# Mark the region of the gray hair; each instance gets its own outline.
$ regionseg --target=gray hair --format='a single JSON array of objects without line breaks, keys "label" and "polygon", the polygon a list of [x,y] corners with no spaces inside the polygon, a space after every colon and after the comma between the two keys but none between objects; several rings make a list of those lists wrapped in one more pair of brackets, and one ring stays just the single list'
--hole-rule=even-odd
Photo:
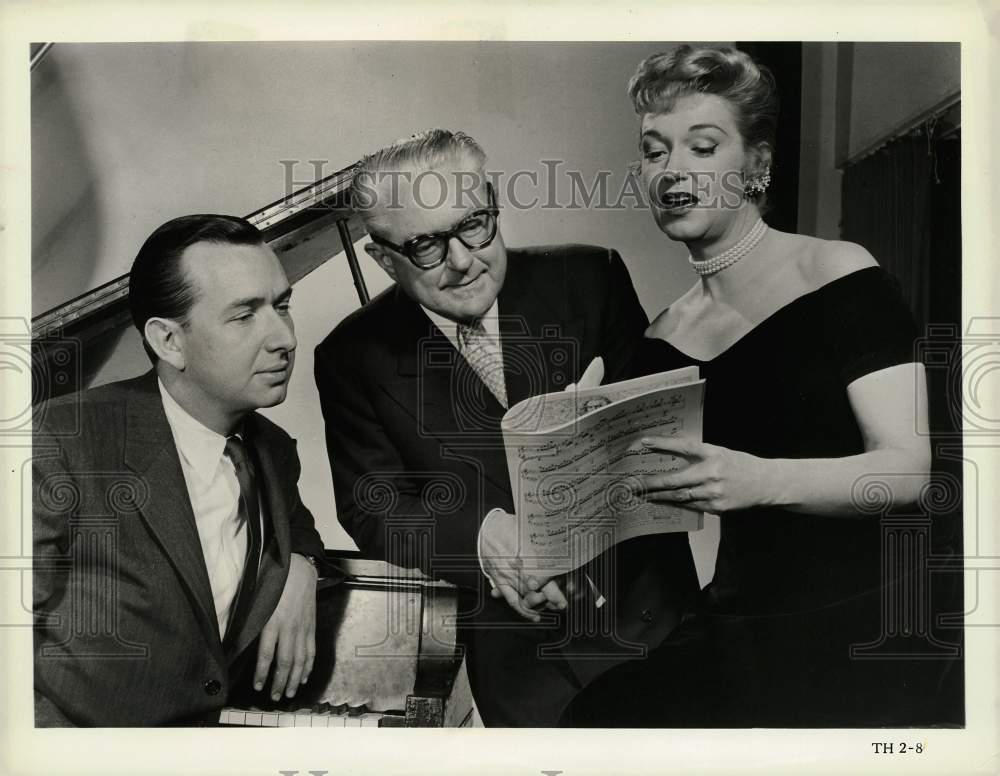
[{"label": "gray hair", "polygon": [[356,167],[350,188],[351,206],[361,217],[369,231],[379,223],[379,205],[388,201],[388,197],[381,196],[384,183],[393,175],[403,172],[420,172],[434,170],[449,163],[470,162],[485,181],[484,165],[487,157],[480,145],[470,136],[463,132],[453,132],[442,129],[431,129],[398,141],[364,157]]}]

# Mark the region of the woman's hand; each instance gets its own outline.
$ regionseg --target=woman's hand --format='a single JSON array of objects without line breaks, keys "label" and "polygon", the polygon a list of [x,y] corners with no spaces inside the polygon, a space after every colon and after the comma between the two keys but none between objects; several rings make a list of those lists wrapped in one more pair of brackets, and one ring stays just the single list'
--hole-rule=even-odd
[{"label": "woman's hand", "polygon": [[674,437],[650,436],[641,440],[646,447],[659,452],[675,455],[687,460],[688,464],[678,471],[640,477],[635,489],[637,494],[650,501],[675,504],[715,514],[777,503],[777,489],[776,462],[714,445]]},{"label": "woman's hand", "polygon": [[[838,458],[793,458],[766,459],[716,446],[669,437],[649,436],[642,441],[651,449],[685,458],[689,465],[677,471],[639,478],[635,491],[649,500],[682,505],[717,514],[758,506],[775,507],[802,514],[849,518],[864,517],[926,500],[931,460],[930,438],[919,430],[928,428],[925,372],[922,364],[908,362],[864,375],[847,386],[847,394],[864,442],[865,453]],[[873,489],[885,503],[867,503],[870,497],[857,491],[873,481],[880,486]]]}]

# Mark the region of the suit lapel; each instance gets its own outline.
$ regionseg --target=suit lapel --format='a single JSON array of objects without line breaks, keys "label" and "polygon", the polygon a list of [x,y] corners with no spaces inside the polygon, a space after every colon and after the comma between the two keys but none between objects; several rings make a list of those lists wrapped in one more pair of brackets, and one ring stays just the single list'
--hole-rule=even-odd
[{"label": "suit lapel", "polygon": [[531,396],[562,390],[581,373],[581,346],[584,327],[582,319],[567,319],[561,305],[561,288],[540,288],[527,282],[528,273],[517,269],[522,262],[532,260],[515,250],[510,252],[507,278],[498,300],[505,376],[510,407]]},{"label": "suit lapel", "polygon": [[[436,438],[443,448],[475,448],[477,457],[484,461],[484,476],[503,490],[511,488],[499,424],[505,411],[446,337],[398,286],[395,292],[396,313],[392,318],[398,322],[392,340],[397,364],[396,379],[381,386],[412,418],[420,434]],[[521,260],[519,251],[509,251],[510,268],[498,304],[506,386],[510,406],[530,396],[562,389],[580,373],[580,343],[583,332],[583,320],[565,320],[558,304],[553,303],[550,294],[559,295],[559,289],[538,289],[525,282],[525,273],[517,271]]]},{"label": "suit lapel", "polygon": [[491,457],[483,475],[502,490],[510,489],[499,426],[504,410],[446,336],[427,317],[416,303],[397,287],[395,299],[396,311],[392,317],[397,323],[393,335],[389,340],[396,363],[395,376],[380,387],[410,416],[419,435],[436,441],[439,446],[437,456],[462,448],[474,450],[476,458]]},{"label": "suit lapel", "polygon": [[138,511],[191,594],[198,619],[209,642],[221,644],[216,613],[206,565],[180,461],[162,405],[155,370],[136,381],[137,390],[130,394],[126,404],[126,431],[125,464],[142,478],[148,489],[148,496]]},{"label": "suit lapel", "polygon": [[412,417],[420,434],[433,436],[444,442],[454,442],[457,436],[475,434],[462,413],[463,399],[472,379],[478,379],[446,336],[430,321],[417,304],[397,288],[395,300],[397,311],[393,318],[399,322],[391,340],[396,362],[395,378],[383,384],[383,389]]}]

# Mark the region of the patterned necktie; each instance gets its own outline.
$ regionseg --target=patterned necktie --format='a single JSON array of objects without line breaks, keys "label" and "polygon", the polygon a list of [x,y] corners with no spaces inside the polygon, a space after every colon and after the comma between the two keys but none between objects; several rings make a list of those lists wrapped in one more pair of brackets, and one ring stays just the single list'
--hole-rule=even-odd
[{"label": "patterned necktie", "polygon": [[254,469],[247,453],[246,445],[240,437],[234,435],[227,438],[225,448],[225,454],[233,463],[240,488],[238,511],[238,524],[247,526],[249,539],[242,578],[232,606],[225,636],[225,645],[229,647],[241,628],[251,607],[257,576],[262,540],[258,494]]},{"label": "patterned necktie", "polygon": [[472,324],[458,324],[457,331],[460,352],[472,368],[493,394],[504,409],[509,408],[505,384],[502,356],[498,346],[487,332],[481,320],[478,320]]}]

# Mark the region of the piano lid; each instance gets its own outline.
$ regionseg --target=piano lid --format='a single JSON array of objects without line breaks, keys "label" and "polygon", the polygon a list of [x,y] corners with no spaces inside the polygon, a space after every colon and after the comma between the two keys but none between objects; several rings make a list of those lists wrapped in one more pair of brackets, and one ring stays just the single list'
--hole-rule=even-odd
[{"label": "piano lid", "polygon": [[[127,300],[129,279],[126,274],[33,317],[31,329],[32,344],[33,404],[73,391],[90,384],[90,379],[106,358],[121,335],[132,324]],[[322,264],[343,252],[350,268],[360,304],[367,304],[369,296],[353,244],[367,233],[361,218],[351,209],[349,188],[356,164],[352,165],[296,191],[249,214],[246,218],[261,230],[268,245],[275,251],[291,283],[296,283]],[[53,375],[70,375],[69,379],[48,379]]]},{"label": "piano lid", "polygon": [[[347,255],[362,304],[367,302],[367,294],[352,244],[367,233],[363,223],[350,207],[349,186],[356,165],[352,165],[251,213],[245,217],[263,232],[265,240],[281,260],[289,281],[293,284],[342,251]],[[124,275],[32,318],[32,337],[37,339],[56,334],[81,338],[84,348],[92,338],[129,323],[127,304],[128,274]]]}]

